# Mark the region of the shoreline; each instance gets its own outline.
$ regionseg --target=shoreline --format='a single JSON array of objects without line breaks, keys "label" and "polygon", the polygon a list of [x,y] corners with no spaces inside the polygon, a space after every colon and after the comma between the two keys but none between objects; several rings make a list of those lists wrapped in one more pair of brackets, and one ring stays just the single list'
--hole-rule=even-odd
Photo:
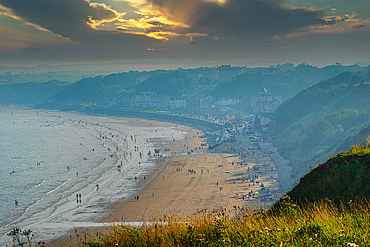
[{"label": "shoreline", "polygon": [[[284,181],[279,182],[276,171],[271,168],[278,168],[278,164],[274,164],[264,150],[256,149],[256,143],[251,143],[247,136],[238,135],[235,143],[224,143],[212,149],[208,149],[208,145],[201,131],[192,127],[148,119],[129,118],[115,116],[87,115],[78,111],[77,113],[86,116],[105,117],[117,120],[123,119],[133,126],[150,127],[170,127],[178,131],[186,132],[186,139],[176,140],[160,138],[150,138],[152,148],[163,150],[159,153],[162,157],[149,158],[148,162],[155,162],[154,168],[147,172],[144,179],[140,176],[135,187],[135,191],[130,197],[121,197],[119,201],[110,205],[97,201],[94,205],[100,209],[90,221],[81,222],[73,227],[82,234],[86,231],[92,231],[104,229],[100,227],[96,228],[86,228],[83,223],[90,223],[92,227],[111,222],[126,222],[149,221],[170,214],[193,215],[199,212],[216,213],[222,210],[237,207],[253,207],[258,208],[263,207],[267,208],[283,193],[282,188]],[[46,245],[57,246],[68,244],[70,237],[75,235],[75,229],[60,238],[49,238]],[[242,149],[241,153],[228,151]],[[129,144],[132,150],[134,144],[131,140]],[[48,222],[50,229],[52,228],[52,222]],[[256,165],[260,168],[255,170]],[[267,162],[269,166],[264,166]],[[263,183],[264,187],[259,186]],[[138,196],[139,200],[134,198]]]},{"label": "shoreline", "polygon": [[[175,124],[170,123],[156,122],[152,120],[127,119],[112,117],[105,117],[71,113],[56,113],[56,111],[37,111],[37,116],[41,115],[59,119],[60,115],[66,116],[72,127],[76,125],[85,130],[85,124],[92,127],[91,131],[88,130],[86,134],[99,142],[90,142],[89,153],[81,153],[81,157],[86,157],[86,162],[90,162],[92,156],[98,145],[103,150],[108,150],[104,156],[99,156],[104,165],[99,164],[94,168],[79,176],[71,173],[72,179],[67,179],[75,182],[78,177],[90,181],[87,185],[83,185],[78,193],[82,194],[82,203],[76,203],[75,192],[61,195],[63,199],[51,204],[47,211],[42,209],[14,225],[9,226],[9,231],[4,227],[4,237],[0,242],[4,244],[11,242],[11,238],[6,237],[6,233],[10,231],[10,227],[19,226],[23,229],[30,229],[34,232],[36,239],[48,241],[63,235],[69,230],[81,225],[94,224],[96,219],[106,212],[105,207],[112,202],[121,201],[141,188],[140,184],[134,178],[135,176],[142,177],[153,171],[155,165],[146,154],[149,150],[154,154],[155,144],[148,142],[149,138],[158,139],[164,142],[170,142],[174,138],[179,139],[184,138],[185,132],[175,130]],[[123,161],[123,172],[117,171],[119,160]],[[138,134],[134,141],[129,136]],[[83,141],[77,140],[79,148]],[[140,151],[134,146],[140,146]],[[44,118],[47,123],[49,118]],[[102,171],[104,176],[99,176]],[[56,124],[54,126],[66,126]],[[76,165],[72,169],[78,169]],[[35,114],[37,110],[32,110]],[[70,189],[74,190],[75,186]]]},{"label": "shoreline", "polygon": [[[225,210],[231,210],[235,207],[267,208],[285,192],[283,188],[288,188],[287,180],[279,178],[276,169],[288,164],[278,164],[281,160],[272,161],[265,149],[270,149],[264,143],[261,150],[248,150],[256,147],[256,143],[252,143],[248,140],[248,136],[239,136],[236,144],[225,143],[209,151],[207,146],[200,146],[205,142],[205,138],[198,138],[203,134],[199,130],[186,126],[177,126],[177,128],[184,128],[188,130],[186,139],[172,142],[153,144],[161,149],[170,149],[170,151],[161,158],[156,158],[156,169],[141,182],[140,190],[135,194],[106,208],[106,213],[97,218],[99,222],[105,222],[108,226],[110,222],[143,222],[153,221],[166,215],[182,215],[191,216],[200,212],[215,213]],[[59,246],[67,244],[71,241],[77,241],[77,238],[66,236],[49,243],[50,246]],[[244,146],[244,153],[249,153],[242,157],[226,150],[233,146]],[[104,226],[96,228],[80,228],[76,229],[80,234],[104,230]],[[251,182],[255,175],[257,179],[255,183]],[[257,163],[260,169],[254,171]],[[70,232],[71,236],[75,236],[75,232]],[[260,187],[262,182],[265,187]],[[239,166],[240,162],[244,164]]]}]

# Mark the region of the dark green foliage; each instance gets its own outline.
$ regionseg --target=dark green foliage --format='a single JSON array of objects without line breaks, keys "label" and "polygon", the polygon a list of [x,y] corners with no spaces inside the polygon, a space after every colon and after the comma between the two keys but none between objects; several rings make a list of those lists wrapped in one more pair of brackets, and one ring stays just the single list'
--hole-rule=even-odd
[{"label": "dark green foliage", "polygon": [[281,154],[288,159],[293,167],[293,173],[296,177],[300,177],[309,171],[309,166],[314,167],[320,160],[323,161],[336,154],[336,150],[351,137],[356,135],[363,129],[369,126],[370,118],[370,85],[363,82],[362,78],[364,74],[356,74],[349,72],[344,72],[336,77],[323,81],[301,92],[294,97],[286,101],[279,107],[277,117],[275,128],[275,143],[278,147]]},{"label": "dark green foliage", "polygon": [[48,100],[53,99],[54,95],[64,90],[65,86],[70,83],[58,81],[47,81],[49,82],[41,83],[33,82],[12,84],[2,85],[0,87],[0,103],[11,104],[36,104],[44,102]]},{"label": "dark green foliage", "polygon": [[192,80],[187,77],[187,73],[181,70],[179,70],[172,72],[166,72],[162,74],[153,76],[150,77],[141,84],[136,87],[136,93],[147,92],[155,92],[159,94],[163,94],[172,97],[178,97],[188,91],[192,90]]},{"label": "dark green foliage", "polygon": [[102,80],[105,86],[118,86],[126,88],[124,89],[129,89],[134,87],[138,77],[140,74],[144,74],[146,72],[131,71],[129,72],[119,73],[115,74],[111,74],[104,77],[103,80]]},{"label": "dark green foliage", "polygon": [[363,201],[359,204],[340,211],[329,203],[321,203],[303,208],[296,208],[296,217],[292,218],[290,213],[286,213],[282,210],[276,210],[260,215],[246,215],[241,219],[230,218],[226,216],[220,217],[212,215],[194,216],[188,224],[177,218],[172,218],[165,222],[148,224],[137,228],[124,225],[117,225],[109,227],[105,234],[101,234],[97,237],[92,236],[86,241],[82,241],[79,246],[199,246],[297,246],[368,246],[369,242],[367,236],[370,223],[369,214],[369,202]]},{"label": "dark green foliage", "polygon": [[349,72],[345,72],[335,77],[319,83],[299,93],[294,97],[288,100],[282,105],[278,108],[278,118],[279,124],[290,124],[295,121],[324,106],[330,102],[334,99],[338,98],[338,95],[351,85],[350,83],[355,76]]},{"label": "dark green foliage", "polygon": [[89,102],[94,101],[101,98],[106,95],[103,94],[105,87],[104,83],[102,81],[102,76],[98,76],[93,78],[85,78],[69,86],[62,92],[56,95],[55,100],[58,102],[62,102],[66,103],[73,102]]},{"label": "dark green foliage", "polygon": [[291,198],[293,202],[301,205],[304,204],[309,204],[317,201],[328,200],[332,201],[336,206],[340,206],[343,203],[348,203],[349,201],[364,197],[370,200],[370,147],[366,144],[362,144],[362,147],[355,147],[348,153],[340,153],[336,156],[330,159],[326,163],[321,164],[303,177],[298,185],[286,194]]},{"label": "dark green foliage", "polygon": [[[305,65],[295,67],[291,64],[278,66],[274,68],[264,68],[248,69],[244,68],[246,73],[238,75],[240,69],[227,66],[207,68],[168,70],[170,71],[160,70],[145,72],[133,71],[113,74],[105,76],[87,77],[74,83],[70,83],[73,79],[82,78],[71,75],[57,75],[45,73],[41,76],[25,74],[13,75],[7,72],[0,76],[0,103],[27,104],[39,104],[48,101],[54,101],[65,104],[72,103],[85,103],[98,102],[106,98],[112,98],[123,92],[134,90],[138,93],[150,91],[174,97],[178,97],[185,93],[208,95],[213,96],[217,100],[224,98],[236,98],[247,101],[264,87],[272,94],[282,96],[286,100],[299,92],[322,80],[333,77],[344,71],[360,72],[359,77],[370,78],[367,68],[362,68],[358,66],[329,66],[322,68],[317,68]],[[54,84],[44,82],[49,76],[56,79]],[[62,77],[68,82],[60,82]],[[249,109],[247,105],[243,108]],[[28,82],[31,80],[36,82]]]},{"label": "dark green foliage", "polygon": [[235,77],[230,81],[219,82],[212,95],[219,99],[226,98],[241,98],[239,99],[247,98],[259,92],[263,86],[266,88],[268,92],[278,95],[283,96],[284,100],[294,96],[301,91],[323,80],[336,76],[342,72],[347,70],[349,71],[356,72],[361,71],[361,67],[352,67],[354,68],[339,66],[329,66],[322,68],[318,68],[302,65],[293,70],[281,70],[277,68],[265,68],[253,73],[245,73]]}]

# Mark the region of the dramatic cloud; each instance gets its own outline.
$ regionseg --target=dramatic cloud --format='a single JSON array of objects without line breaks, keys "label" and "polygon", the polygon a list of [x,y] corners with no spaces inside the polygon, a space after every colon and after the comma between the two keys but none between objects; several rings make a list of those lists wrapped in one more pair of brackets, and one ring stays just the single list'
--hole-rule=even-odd
[{"label": "dramatic cloud", "polygon": [[[331,35],[351,33],[345,45],[359,41],[354,37],[368,37],[370,23],[367,19],[339,6],[331,6],[319,9],[301,7],[313,5],[309,0],[288,1],[282,0],[99,0],[97,4],[94,0],[0,0],[0,30],[4,35],[0,36],[0,53],[2,60],[16,57],[11,51],[17,51],[20,59],[38,57],[40,61],[44,58],[89,60],[101,59],[106,60],[130,60],[158,58],[195,59],[213,61],[225,58],[232,60],[236,58],[241,61],[245,59],[258,59],[262,57],[304,56],[310,44],[303,42],[311,37],[327,38]],[[344,43],[343,39],[337,39],[329,46],[322,43],[323,48],[319,53],[342,50],[343,45],[336,49],[334,44]],[[300,7],[292,7],[296,2],[301,2]]]},{"label": "dramatic cloud", "polygon": [[172,20],[183,23],[191,27],[188,31],[196,33],[206,33],[213,37],[220,39],[231,39],[237,37],[240,39],[246,39],[256,41],[271,38],[277,35],[279,36],[299,31],[300,29],[317,25],[330,25],[336,23],[323,19],[325,13],[320,10],[313,10],[305,8],[288,8],[279,0],[230,0],[221,2],[217,1],[193,0],[150,0],[153,5],[160,11],[161,11]]},{"label": "dramatic cloud", "polygon": [[120,18],[120,14],[103,4],[90,3],[90,2],[83,0],[34,0],[30,1],[24,0],[0,0],[0,4],[11,10],[10,15],[18,19],[34,24],[61,36],[77,41],[81,40],[80,33],[84,34],[89,31],[89,29],[93,28],[107,21],[109,21]]}]

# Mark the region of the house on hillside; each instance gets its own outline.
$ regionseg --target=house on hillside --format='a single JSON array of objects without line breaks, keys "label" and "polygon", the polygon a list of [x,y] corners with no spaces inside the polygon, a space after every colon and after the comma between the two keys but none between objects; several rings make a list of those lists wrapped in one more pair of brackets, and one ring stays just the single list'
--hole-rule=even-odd
[{"label": "house on hillside", "polygon": [[143,92],[135,98],[135,105],[137,108],[150,109],[160,109],[169,108],[170,106],[170,97],[166,95],[158,95],[157,93],[153,92]]},{"label": "house on hillside", "polygon": [[170,100],[169,102],[170,108],[174,109],[179,108],[185,108],[188,103],[186,99],[173,99],[175,100]]},{"label": "house on hillside", "polygon": [[263,86],[262,88],[258,94],[254,95],[251,99],[251,106],[254,114],[255,113],[272,113],[276,111],[278,107],[282,104],[282,96],[275,95],[271,93],[269,93]]},{"label": "house on hillside", "polygon": [[214,101],[214,100],[212,96],[208,96],[204,97],[204,96],[199,99],[199,104],[200,108],[208,108],[212,107],[212,104],[213,106],[215,102]]},{"label": "house on hillside", "polygon": [[170,97],[166,95],[158,95],[156,94],[152,96],[150,100],[149,108],[159,109],[163,109],[171,107],[170,106]]}]

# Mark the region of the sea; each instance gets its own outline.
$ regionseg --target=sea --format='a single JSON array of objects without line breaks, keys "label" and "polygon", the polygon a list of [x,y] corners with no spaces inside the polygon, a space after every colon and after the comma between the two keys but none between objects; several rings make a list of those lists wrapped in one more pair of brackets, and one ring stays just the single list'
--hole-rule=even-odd
[{"label": "sea", "polygon": [[[11,238],[7,235],[14,227],[19,227],[23,230],[32,230],[36,240],[46,240],[62,236],[72,229],[82,226],[94,226],[102,221],[102,215],[107,215],[107,208],[110,204],[124,200],[134,195],[143,185],[145,178],[156,169],[155,154],[159,142],[165,143],[175,140],[185,139],[186,132],[175,126],[163,126],[156,124],[144,125],[136,124],[135,120],[111,117],[82,115],[77,113],[68,112],[37,110],[29,110],[13,108],[0,108],[0,246],[11,245]],[[125,221],[123,217],[115,220]]]}]

